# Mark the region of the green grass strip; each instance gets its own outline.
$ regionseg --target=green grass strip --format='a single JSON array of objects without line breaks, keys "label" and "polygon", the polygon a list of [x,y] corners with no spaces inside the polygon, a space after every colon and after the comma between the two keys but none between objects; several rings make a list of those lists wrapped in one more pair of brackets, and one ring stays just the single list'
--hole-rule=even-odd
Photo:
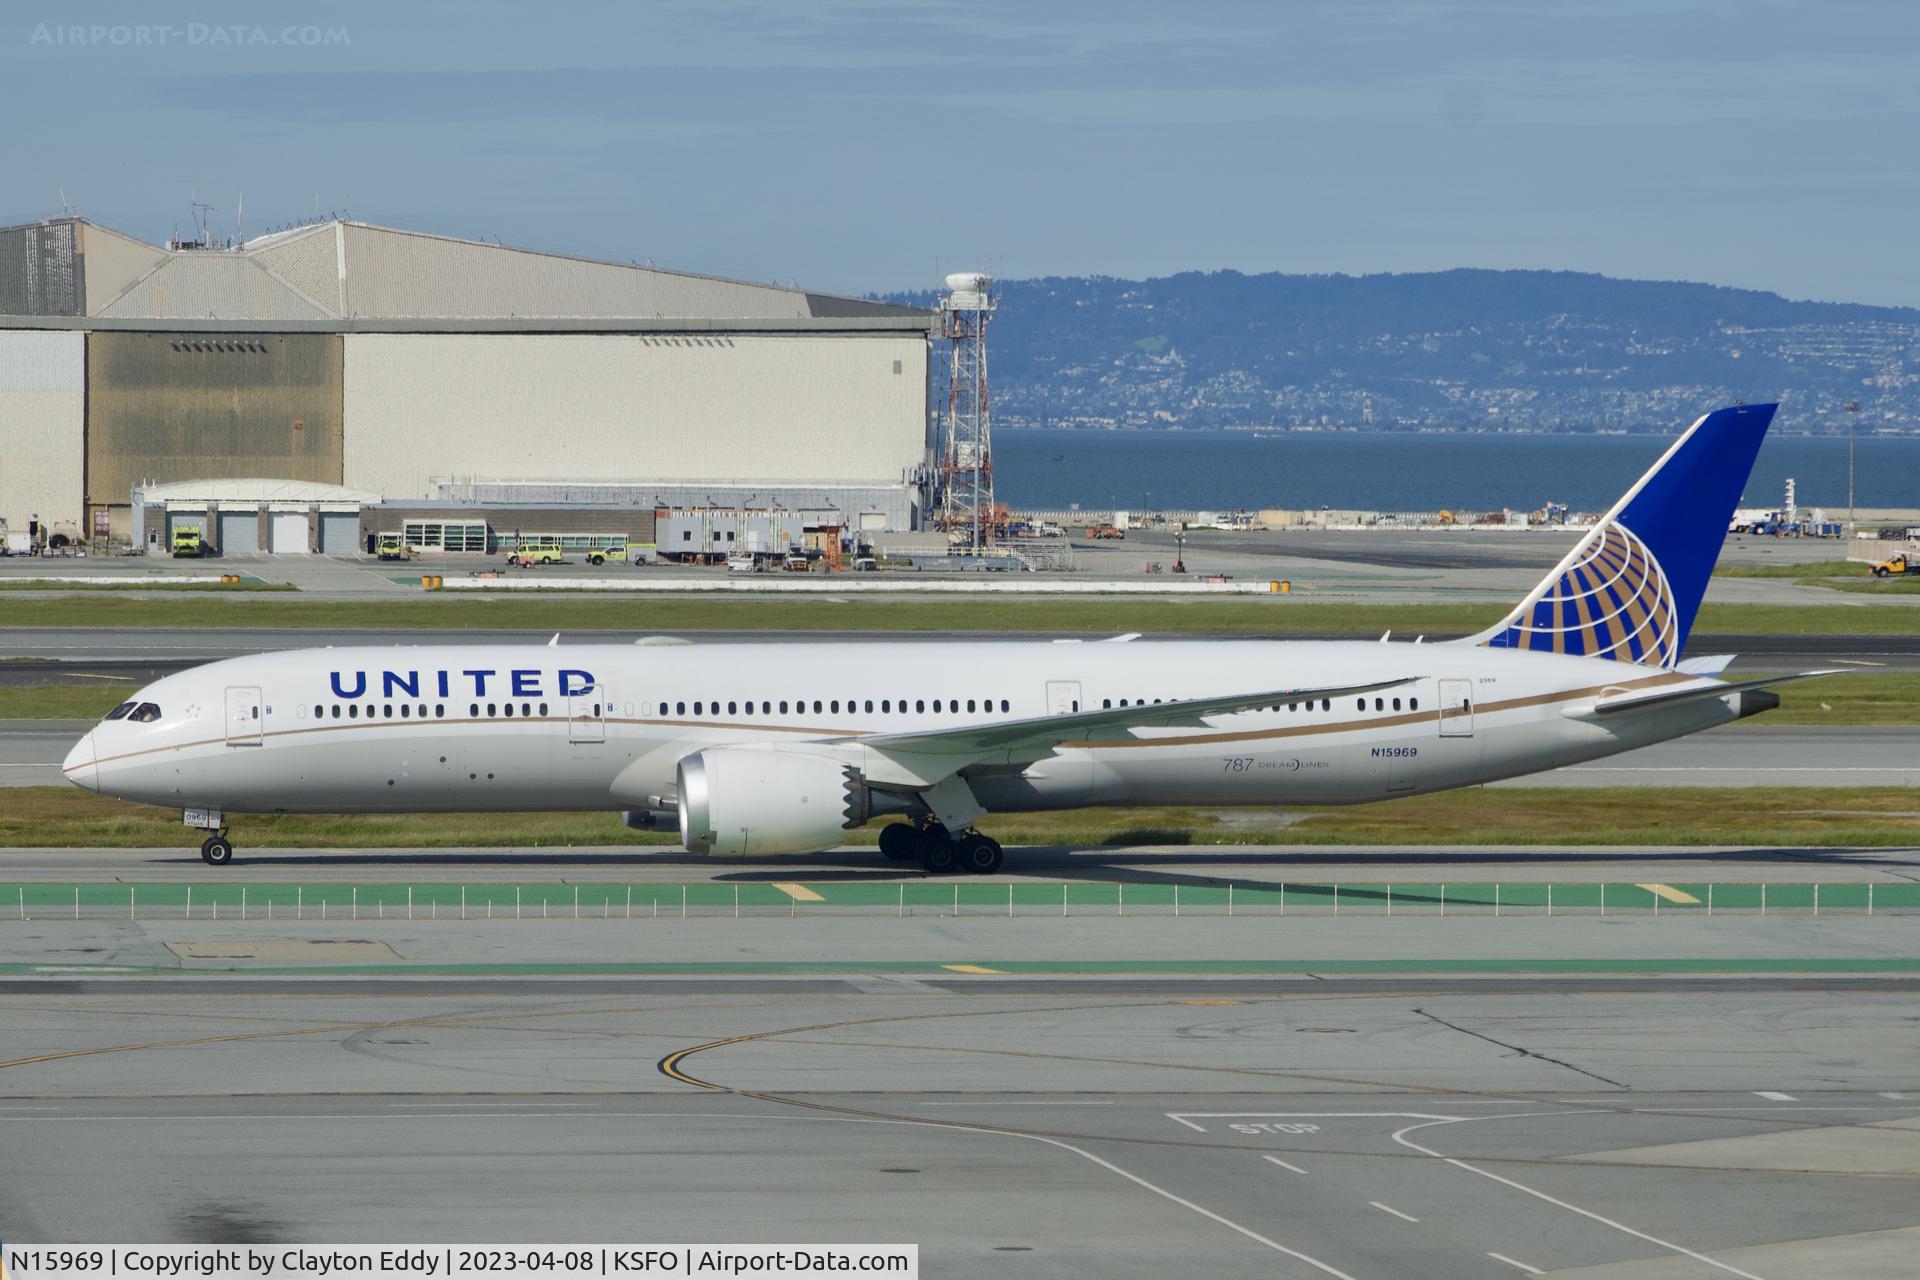
[{"label": "green grass strip", "polygon": [[[144,628],[414,628],[473,630],[749,630],[930,632],[1205,633],[1280,636],[1310,634],[1372,638],[1391,628],[1396,635],[1437,637],[1469,633],[1498,622],[1508,603],[1407,603],[1312,600],[1309,593],[1238,598],[1123,596],[1080,597],[868,598],[693,596],[634,598],[434,595],[402,600],[324,601],[268,592],[187,600],[158,597],[140,602],[138,624]],[[1804,605],[1707,604],[1696,621],[1695,634],[1904,634],[1915,624],[1902,610],[1842,610]],[[12,626],[123,628],[129,621],[126,603],[95,592],[41,595],[7,612]],[[1867,578],[1855,586],[1920,587],[1920,580],[1882,583]]]},{"label": "green grass strip", "polygon": [[[1647,845],[1816,848],[1920,846],[1920,809],[1904,789],[1828,787],[1706,788],[1542,788],[1475,788],[1357,806],[1271,810],[1209,807],[1115,808],[987,817],[981,827],[1013,851],[1025,847],[1237,846],[1389,845],[1423,847],[1470,845],[1642,846]],[[297,848],[500,848],[527,851],[606,847],[675,850],[678,834],[629,830],[616,812],[558,813],[235,816],[233,839],[243,860],[250,850]],[[72,787],[11,787],[0,794],[0,847],[197,848],[200,835],[181,826],[179,811],[127,804]],[[848,833],[849,845],[871,844],[882,823]]]}]

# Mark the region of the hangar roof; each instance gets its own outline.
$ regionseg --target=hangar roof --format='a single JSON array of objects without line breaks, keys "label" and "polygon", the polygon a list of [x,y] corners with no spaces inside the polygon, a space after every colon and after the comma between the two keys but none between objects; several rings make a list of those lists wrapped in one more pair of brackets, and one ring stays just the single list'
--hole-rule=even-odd
[{"label": "hangar roof", "polygon": [[458,328],[464,322],[537,328],[607,328],[622,322],[767,323],[805,329],[809,321],[906,328],[927,328],[933,313],[913,308],[624,263],[599,261],[336,218],[263,236],[231,249],[152,246],[77,217],[0,229],[0,315],[91,318],[110,328],[158,320],[309,325],[321,327]]}]

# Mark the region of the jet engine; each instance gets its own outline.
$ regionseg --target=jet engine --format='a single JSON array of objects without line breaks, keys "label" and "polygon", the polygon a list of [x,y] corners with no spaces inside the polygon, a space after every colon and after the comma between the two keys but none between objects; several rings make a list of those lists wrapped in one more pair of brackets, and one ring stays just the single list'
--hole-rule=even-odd
[{"label": "jet engine", "polygon": [[682,840],[689,852],[728,858],[821,851],[841,842],[844,831],[862,825],[872,813],[869,792],[858,770],[829,754],[768,745],[745,745],[709,749],[683,758],[677,765],[678,818]]}]

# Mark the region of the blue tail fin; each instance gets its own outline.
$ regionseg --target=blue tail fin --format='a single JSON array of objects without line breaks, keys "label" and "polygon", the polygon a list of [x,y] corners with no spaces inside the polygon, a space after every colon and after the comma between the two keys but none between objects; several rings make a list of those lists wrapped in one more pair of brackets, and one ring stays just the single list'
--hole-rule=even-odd
[{"label": "blue tail fin", "polygon": [[1499,625],[1466,641],[1479,645],[1601,657],[1671,669],[1678,663],[1734,512],[1777,404],[1733,406],[1704,415],[1684,434],[1544,580]]}]

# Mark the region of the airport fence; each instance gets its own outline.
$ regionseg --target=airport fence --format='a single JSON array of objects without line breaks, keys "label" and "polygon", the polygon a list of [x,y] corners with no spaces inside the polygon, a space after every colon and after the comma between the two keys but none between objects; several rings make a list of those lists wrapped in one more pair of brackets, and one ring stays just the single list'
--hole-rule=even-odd
[{"label": "airport fence", "polygon": [[1416,882],[1218,883],[986,881],[954,879],[799,883],[752,880],[677,884],[543,883],[25,883],[0,886],[0,922],[81,919],[248,921],[442,921],[821,917],[1097,917],[1160,916],[1228,918],[1389,917],[1659,917],[1873,915],[1920,913],[1920,883],[1768,883]]}]

